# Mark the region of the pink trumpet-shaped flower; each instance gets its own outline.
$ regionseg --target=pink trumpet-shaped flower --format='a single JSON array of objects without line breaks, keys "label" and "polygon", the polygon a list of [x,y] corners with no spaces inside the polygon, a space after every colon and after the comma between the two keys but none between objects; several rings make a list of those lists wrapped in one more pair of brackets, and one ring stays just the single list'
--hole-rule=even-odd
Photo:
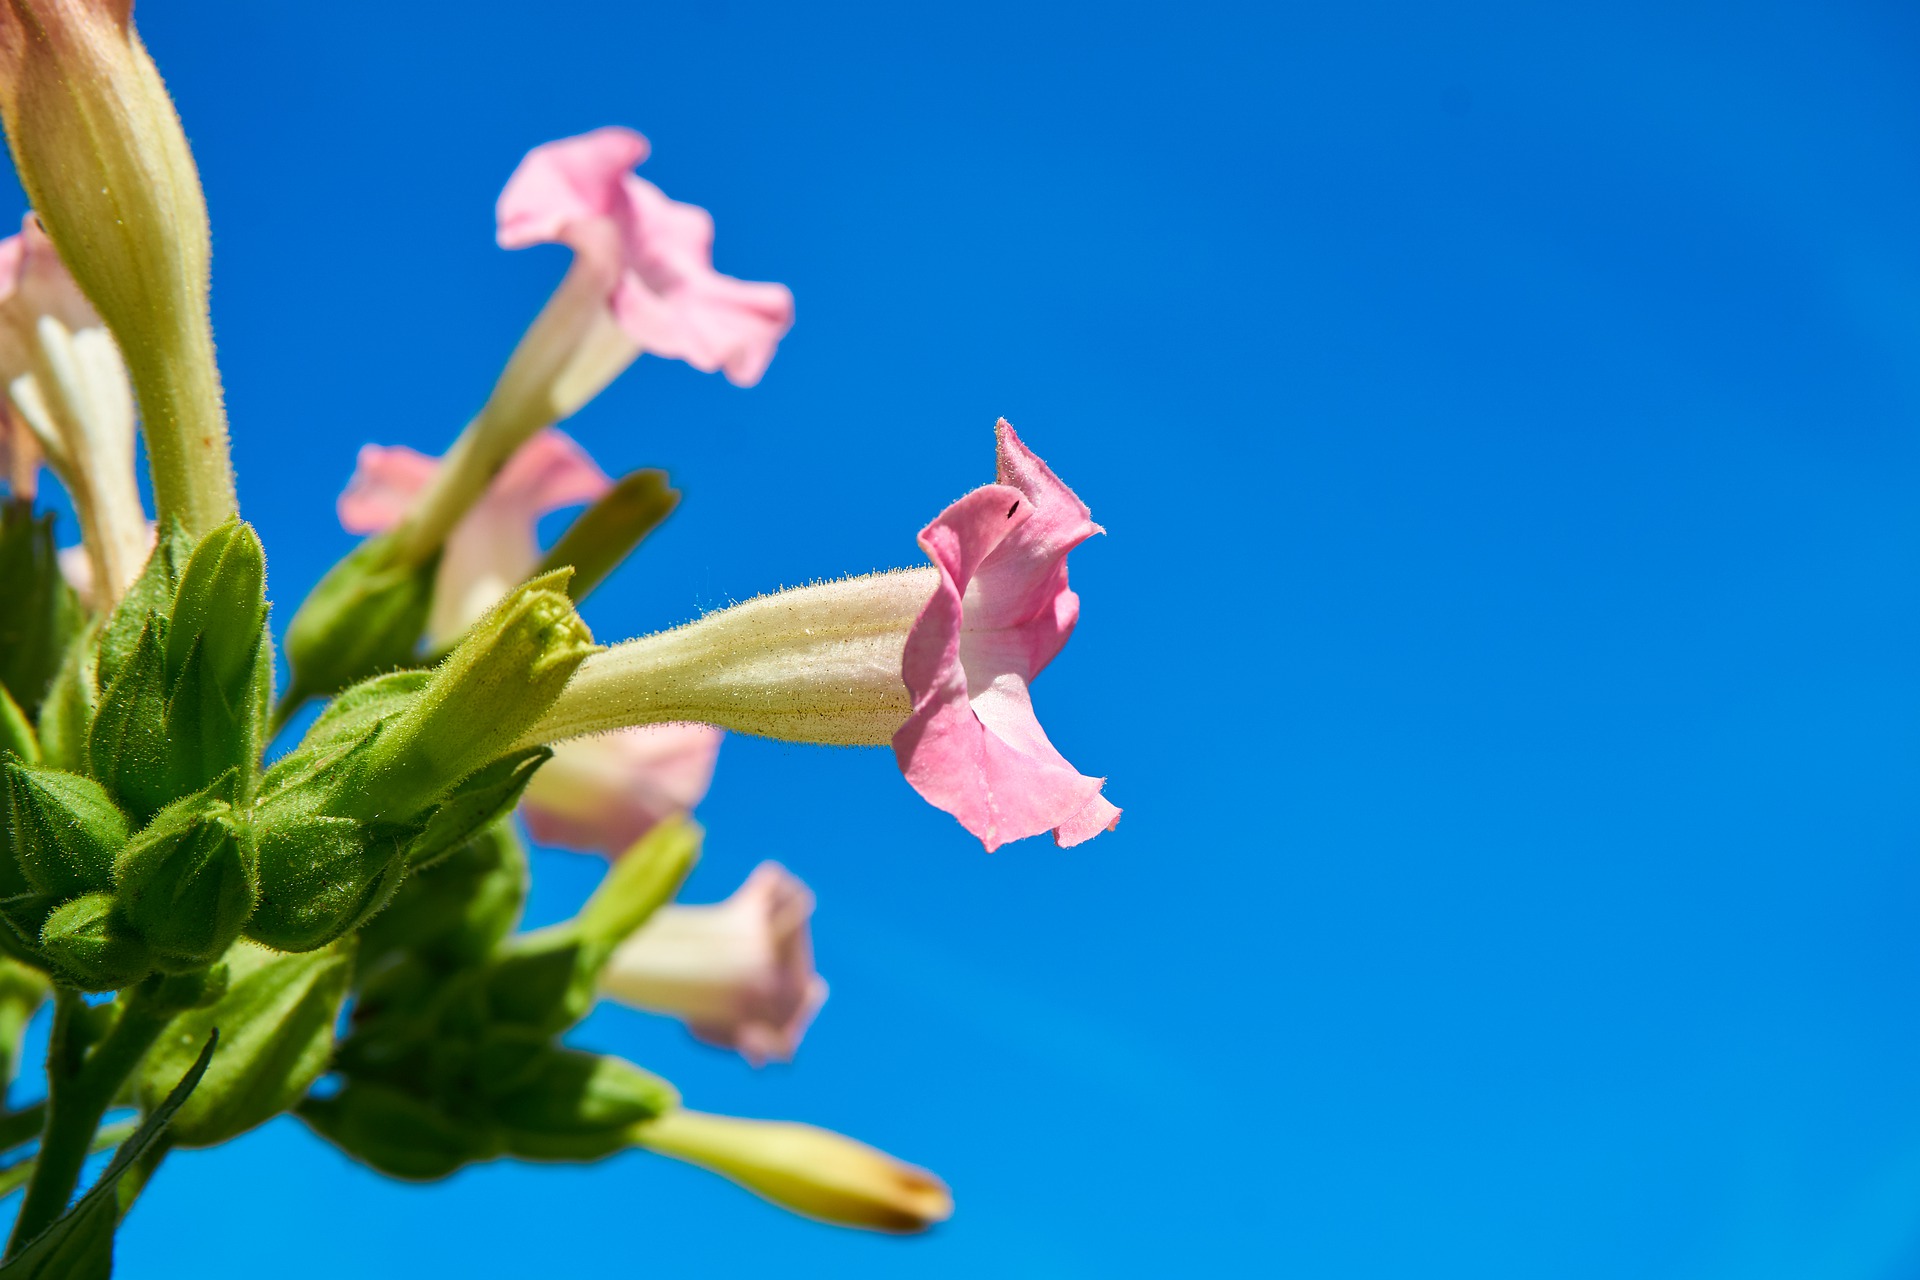
[{"label": "pink trumpet-shaped flower", "polygon": [[[534,531],[537,520],[549,511],[594,501],[606,493],[612,482],[577,443],[558,430],[547,429],[532,437],[511,458],[449,536],[438,571],[428,627],[429,644],[440,645],[453,640],[537,566],[541,555]],[[397,524],[440,467],[442,461],[404,447],[366,446],[361,449],[355,474],[338,502],[339,519],[348,531],[361,534],[381,532]]]},{"label": "pink trumpet-shaped flower", "polygon": [[631,171],[648,155],[649,145],[642,135],[624,128],[605,128],[533,148],[511,176],[497,203],[497,241],[508,250],[557,241],[575,250],[577,269],[584,268],[602,285],[604,304],[637,350],[684,361],[706,372],[721,370],[737,385],[749,386],[759,381],[794,317],[793,299],[784,285],[743,281],[717,273],[712,266],[713,220],[704,209],[672,200]]},{"label": "pink trumpet-shaped flower", "polygon": [[662,819],[691,811],[705,795],[711,783],[723,730],[698,723],[634,727],[556,744],[552,758],[537,771],[522,798],[520,810],[534,839],[544,844],[620,857]]},{"label": "pink trumpet-shaped flower", "polygon": [[1073,846],[1117,825],[1121,811],[1101,795],[1105,779],[1080,775],[1048,740],[1033,711],[1028,685],[1064,646],[1078,618],[1079,598],[1067,585],[1067,553],[1101,529],[1084,504],[1026,447],[1004,419],[997,424],[998,481],[955,500],[917,539],[938,570],[940,585],[909,631],[901,669],[914,709],[892,740],[905,778],[927,801],[951,813],[991,851],[1003,843],[1052,829],[1059,845]]},{"label": "pink trumpet-shaped flower", "polygon": [[814,969],[809,922],[815,899],[805,885],[776,863],[765,862],[724,902],[707,906],[665,906],[617,949],[601,979],[602,992],[625,1004],[682,1019],[696,1037],[721,1047],[735,1049],[757,1067],[770,1060],[789,1061],[828,990]]}]

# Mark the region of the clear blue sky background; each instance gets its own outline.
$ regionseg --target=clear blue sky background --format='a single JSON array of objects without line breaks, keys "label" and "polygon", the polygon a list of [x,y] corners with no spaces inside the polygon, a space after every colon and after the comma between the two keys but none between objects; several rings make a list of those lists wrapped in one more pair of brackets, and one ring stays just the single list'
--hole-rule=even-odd
[{"label": "clear blue sky background", "polygon": [[[1053,739],[1128,809],[1120,832],[1068,853],[1036,840],[989,855],[904,786],[887,754],[729,741],[704,817],[711,839],[691,895],[722,897],[763,857],[783,860],[818,890],[817,951],[834,993],[793,1066],[755,1072],[659,1021],[602,1010],[580,1038],[661,1069],[701,1108],[810,1120],[858,1134],[951,1179],[956,1219],[912,1242],[843,1234],[788,1218],[703,1173],[635,1154],[590,1169],[484,1167],[429,1189],[384,1184],[284,1120],[224,1150],[173,1159],[123,1234],[127,1276],[516,1274],[901,1276],[1884,1277],[1920,1275],[1920,805],[1920,22],[1905,4],[1605,5],[845,5],[141,0],[140,17],[198,150],[215,226],[215,307],[245,509],[266,537],[281,618],[348,543],[330,509],[362,440],[444,449],[565,264],[563,250],[496,250],[491,202],[525,148],[603,123],[634,125],[656,144],[645,175],[716,214],[721,269],[793,287],[800,321],[757,389],[648,359],[572,424],[610,469],[665,465],[688,495],[673,523],[590,604],[601,637],[627,636],[778,585],[915,561],[914,530],[991,470],[991,421],[1007,414],[1112,531],[1075,555],[1082,627],[1035,691]],[[537,862],[536,916],[569,912],[598,867],[555,853]]]}]

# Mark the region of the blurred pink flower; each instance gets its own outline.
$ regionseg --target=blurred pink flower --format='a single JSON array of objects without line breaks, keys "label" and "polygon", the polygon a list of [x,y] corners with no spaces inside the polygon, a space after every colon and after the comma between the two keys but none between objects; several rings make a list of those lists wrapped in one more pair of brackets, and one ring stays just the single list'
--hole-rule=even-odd
[{"label": "blurred pink flower", "polygon": [[1033,711],[1028,685],[1064,646],[1078,618],[1079,601],[1067,582],[1066,557],[1073,548],[1103,529],[1091,521],[1089,509],[1022,443],[1004,418],[997,425],[998,482],[977,489],[954,502],[918,536],[939,573],[938,588],[909,631],[901,670],[914,706],[911,717],[892,739],[905,778],[931,803],[951,813],[991,851],[1003,843],[1052,829],[1059,845],[1073,846],[1117,825],[1121,811],[1101,795],[1105,779],[1082,776],[1051,745]]},{"label": "blurred pink flower", "polygon": [[[650,151],[646,139],[632,130],[610,127],[534,147],[510,177],[497,204],[497,241],[510,250],[541,243],[564,243],[576,253],[573,280],[589,279],[595,288],[582,294],[611,315],[631,346],[620,361],[617,352],[595,360],[591,374],[577,372],[595,391],[642,351],[686,362],[706,372],[721,370],[737,385],[750,386],[760,379],[793,319],[793,297],[783,285],[742,281],[716,272],[712,265],[713,221],[704,209],[672,200],[632,171]],[[559,325],[573,335],[568,345],[577,348],[588,327]]]},{"label": "blurred pink flower", "polygon": [[657,823],[670,816],[691,811],[705,795],[711,783],[723,731],[712,726],[680,723],[636,727],[555,744],[553,757],[537,771],[522,798],[520,810],[534,839],[541,843],[619,858]]},{"label": "blurred pink flower", "polygon": [[[514,454],[448,538],[438,570],[428,631],[430,645],[448,644],[537,567],[541,554],[535,534],[536,522],[547,512],[596,500],[607,492],[612,482],[579,445],[557,429],[547,429],[534,436]],[[338,502],[339,519],[346,530],[363,535],[387,530],[397,524],[440,466],[442,461],[404,447],[362,446],[355,474]]]},{"label": "blurred pink flower", "polygon": [[721,1047],[735,1049],[757,1067],[770,1060],[790,1060],[805,1031],[827,996],[827,986],[814,970],[809,923],[815,900],[805,885],[776,863],[765,862],[724,902],[707,906],[665,906],[619,947],[601,979],[602,992],[621,1003],[682,1019],[696,1037]]}]

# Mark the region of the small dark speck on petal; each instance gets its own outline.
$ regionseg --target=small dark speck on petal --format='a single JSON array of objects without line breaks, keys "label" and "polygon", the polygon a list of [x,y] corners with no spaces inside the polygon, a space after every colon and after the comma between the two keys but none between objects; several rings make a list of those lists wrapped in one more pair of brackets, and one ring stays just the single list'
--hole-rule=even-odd
[{"label": "small dark speck on petal", "polygon": [[1005,518],[1011,519],[1019,508],[1019,500],[1016,499],[1010,507]]}]

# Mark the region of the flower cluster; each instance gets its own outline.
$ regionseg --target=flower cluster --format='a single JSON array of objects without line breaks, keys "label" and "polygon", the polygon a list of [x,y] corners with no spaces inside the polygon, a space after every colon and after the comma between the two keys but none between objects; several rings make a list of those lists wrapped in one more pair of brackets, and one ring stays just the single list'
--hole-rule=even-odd
[{"label": "flower cluster", "polygon": [[[237,510],[205,299],[209,236],[194,163],[124,0],[15,0],[0,9],[0,111],[34,211],[0,257],[0,954],[0,1053],[12,1060],[22,1021],[52,995],[49,1101],[0,1114],[0,1144],[39,1140],[9,1253],[37,1271],[109,1248],[114,1223],[171,1147],[222,1143],[286,1110],[356,1159],[400,1179],[435,1179],[489,1158],[589,1161],[637,1147],[710,1168],[790,1210],[888,1232],[923,1230],[952,1211],[934,1176],[823,1129],[695,1113],[657,1076],[562,1040],[601,999],[679,1019],[695,1037],[759,1064],[793,1059],[828,992],[814,965],[813,893],[780,863],[764,860],[724,903],[675,901],[704,839],[690,815],[708,791],[726,731],[804,743],[888,747],[905,782],[991,849],[1044,831],[1073,846],[1115,827],[1121,811],[1048,740],[1030,691],[1079,620],[1066,558],[1099,529],[1087,507],[1003,420],[995,428],[996,472],[917,531],[922,563],[755,597],[656,634],[601,645],[577,608],[676,508],[679,496],[657,469],[611,476],[558,427],[645,353],[755,385],[795,318],[789,291],[716,271],[711,217],[637,176],[648,141],[616,127],[535,147],[508,179],[496,208],[499,245],[565,244],[572,263],[443,457],[370,443],[338,502],[340,524],[363,538],[295,610],[284,632],[289,680],[276,698],[264,547]],[[604,881],[572,919],[541,930],[518,928],[530,870],[522,830],[538,842],[606,858]],[[132,1097],[143,1115],[93,1192],[67,1207],[108,1106]],[[70,496],[81,539],[63,552],[37,502],[43,465]],[[152,461],[153,519],[134,475],[136,420]],[[535,534],[544,515],[581,508],[551,547]],[[326,704],[295,741],[272,748],[312,700]]]}]

